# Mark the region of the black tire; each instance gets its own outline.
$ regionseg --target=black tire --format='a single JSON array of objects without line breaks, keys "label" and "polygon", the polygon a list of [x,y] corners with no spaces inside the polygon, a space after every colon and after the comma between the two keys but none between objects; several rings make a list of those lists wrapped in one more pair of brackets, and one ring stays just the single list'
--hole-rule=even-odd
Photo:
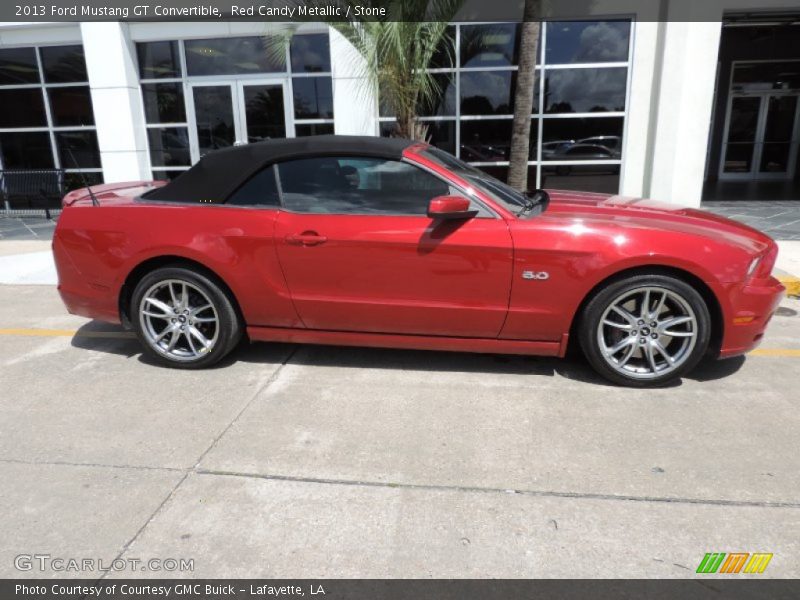
[{"label": "black tire", "polygon": [[[243,327],[234,305],[234,300],[216,279],[192,268],[176,265],[159,268],[145,275],[138,283],[133,292],[129,312],[133,328],[144,349],[145,354],[161,365],[174,368],[197,369],[209,367],[217,363],[233,350],[242,338]],[[162,323],[165,329],[182,325],[175,319],[154,318],[150,320],[140,312],[145,304],[150,309],[150,302],[142,304],[147,292],[156,289],[156,293],[163,294],[162,299],[173,309],[167,290],[172,291],[168,282],[173,282],[177,289],[180,281],[186,283],[189,296],[198,304],[210,304],[213,308],[199,314],[215,319],[214,323],[193,324],[196,328],[211,339],[207,349],[200,344],[200,355],[192,357],[191,352],[196,351],[197,339],[181,332],[175,349],[168,353],[165,348],[157,349],[153,334]],[[168,333],[165,339],[170,340],[174,333]],[[178,356],[177,352],[185,352],[186,356]],[[148,323],[153,323],[153,327],[148,327]]]},{"label": "black tire", "polygon": [[[597,292],[586,305],[580,317],[578,333],[581,348],[589,363],[601,376],[615,383],[632,387],[654,387],[669,384],[692,370],[704,356],[708,348],[711,332],[711,319],[707,305],[698,291],[683,280],[671,276],[654,274],[640,274],[610,282]],[[631,303],[640,297],[639,307],[644,306],[646,290],[652,288],[651,294],[658,294],[658,290],[666,290],[669,303],[661,310],[670,310],[668,306],[674,306],[676,315],[681,308],[687,311],[685,316],[693,314],[694,322],[683,325],[687,328],[682,337],[660,337],[658,327],[652,329],[635,315],[636,320],[629,331],[624,331],[627,322],[625,317],[615,317],[611,320],[619,321],[619,325],[605,326],[600,332],[601,319],[609,320],[611,306],[630,293]],[[675,361],[672,365],[660,351],[654,352],[656,369],[651,368],[646,347],[650,345],[651,336],[654,344],[661,344],[669,353],[671,348],[682,349],[682,354],[676,352]],[[601,346],[601,337],[607,347],[625,343],[629,345],[620,349],[619,359],[607,358]],[[628,351],[640,353],[629,364],[623,362]],[[661,312],[666,317],[660,322],[656,316],[654,322],[665,323],[671,316],[669,312]],[[608,334],[620,336],[607,344]],[[658,295],[651,302],[650,307],[654,307],[658,300]],[[658,375],[659,368],[672,369]],[[684,306],[676,298],[684,299]],[[627,343],[627,335],[634,339]],[[669,340],[665,348],[663,340]],[[622,331],[616,332],[618,326]],[[653,373],[647,374],[648,369]]]}]

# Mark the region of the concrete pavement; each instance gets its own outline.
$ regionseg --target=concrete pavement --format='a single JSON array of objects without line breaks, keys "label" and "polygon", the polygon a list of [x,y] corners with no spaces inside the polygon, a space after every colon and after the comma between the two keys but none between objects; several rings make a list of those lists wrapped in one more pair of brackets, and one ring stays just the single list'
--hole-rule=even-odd
[{"label": "concrete pavement", "polygon": [[[0,285],[0,479],[11,484],[0,486],[0,576],[94,576],[98,573],[20,572],[13,565],[15,555],[36,552],[68,557],[194,559],[194,570],[167,576],[339,577],[691,577],[704,554],[711,551],[773,552],[774,557],[763,577],[800,577],[800,425],[795,394],[800,350],[800,301],[786,299],[762,346],[779,351],[705,365],[678,386],[653,392],[607,386],[580,360],[268,344],[244,346],[218,368],[194,373],[157,368],[143,360],[136,341],[116,328],[66,314],[52,285]],[[159,578],[162,570],[134,573]]]}]

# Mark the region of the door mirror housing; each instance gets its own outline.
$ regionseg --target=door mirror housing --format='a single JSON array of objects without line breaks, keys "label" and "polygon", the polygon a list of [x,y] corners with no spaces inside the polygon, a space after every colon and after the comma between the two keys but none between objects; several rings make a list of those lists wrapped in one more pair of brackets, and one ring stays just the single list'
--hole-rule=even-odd
[{"label": "door mirror housing", "polygon": [[448,195],[435,197],[430,201],[427,214],[429,218],[438,219],[470,219],[477,215],[478,210],[470,210],[471,203],[469,199],[460,196]]}]

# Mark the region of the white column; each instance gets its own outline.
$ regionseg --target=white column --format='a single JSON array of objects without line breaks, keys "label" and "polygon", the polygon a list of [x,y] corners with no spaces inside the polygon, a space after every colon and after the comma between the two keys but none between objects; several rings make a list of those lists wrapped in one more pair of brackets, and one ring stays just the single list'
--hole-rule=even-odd
[{"label": "white column", "polygon": [[135,47],[128,34],[128,27],[125,23],[103,22],[82,22],[81,28],[104,176],[106,183],[152,178],[147,147],[144,114],[139,87],[135,56]]},{"label": "white column", "polygon": [[722,22],[707,22],[669,22],[665,24],[664,50],[658,90],[655,128],[652,143],[649,188],[645,188],[651,198],[688,206],[699,206],[702,192],[714,93],[714,87]]},{"label": "white column", "polygon": [[364,75],[364,60],[348,40],[331,27],[330,37],[335,130],[335,134],[360,135],[378,135],[378,106],[375,91],[371,89]]},{"label": "white column", "polygon": [[657,71],[660,36],[665,23],[649,21],[634,22],[633,40],[628,109],[623,140],[623,162],[621,170],[620,193],[623,195],[637,197],[645,195],[648,180],[649,150],[653,136],[657,110]]}]

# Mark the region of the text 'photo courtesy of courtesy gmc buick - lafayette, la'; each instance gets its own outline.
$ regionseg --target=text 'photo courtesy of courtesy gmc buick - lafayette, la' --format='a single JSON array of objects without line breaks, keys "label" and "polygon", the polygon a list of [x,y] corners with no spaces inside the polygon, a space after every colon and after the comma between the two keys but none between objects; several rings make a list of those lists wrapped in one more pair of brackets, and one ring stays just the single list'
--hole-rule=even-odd
[{"label": "text 'photo courtesy of courtesy gmc buick - lafayette, la'", "polygon": [[218,362],[246,336],[249,340],[553,356],[564,357],[569,343],[578,345],[596,371],[613,382],[633,386],[662,385],[691,371],[704,356],[725,358],[746,353],[758,344],[785,290],[771,275],[778,248],[769,237],[747,226],[705,212],[635,198],[553,190],[523,194],[433,146],[409,140],[331,135],[266,141],[212,152],[172,182],[133,182],[102,185],[72,191],[65,198],[53,241],[61,297],[71,313],[132,327],[148,354],[169,367],[202,368]]}]

